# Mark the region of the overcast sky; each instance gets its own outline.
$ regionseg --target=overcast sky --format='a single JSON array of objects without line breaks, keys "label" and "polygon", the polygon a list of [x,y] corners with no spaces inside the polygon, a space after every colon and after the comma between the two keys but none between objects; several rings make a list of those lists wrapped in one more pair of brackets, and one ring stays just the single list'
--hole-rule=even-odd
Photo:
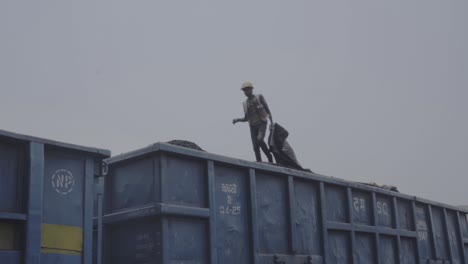
[{"label": "overcast sky", "polygon": [[73,143],[110,149],[114,155],[146,146],[153,142],[180,139],[193,141],[210,152],[254,161],[247,123],[232,125],[231,119],[243,116],[242,101],[246,98],[239,89],[244,80],[253,82],[256,92],[264,95],[270,106],[274,119],[290,131],[290,142],[302,164],[318,173],[354,181],[396,185],[401,192],[455,205],[468,204],[468,118],[468,1],[435,0],[339,1],[246,1],[77,0],[73,1],[53,0],[32,1],[0,0],[0,129]]}]

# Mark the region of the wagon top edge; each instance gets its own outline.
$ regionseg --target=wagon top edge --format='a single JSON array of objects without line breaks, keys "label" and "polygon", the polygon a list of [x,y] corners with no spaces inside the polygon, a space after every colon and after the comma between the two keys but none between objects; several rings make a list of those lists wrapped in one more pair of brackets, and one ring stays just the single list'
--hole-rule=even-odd
[{"label": "wagon top edge", "polygon": [[40,143],[41,144],[48,145],[61,148],[70,149],[83,152],[90,153],[106,158],[110,156],[111,154],[110,150],[103,149],[90,147],[81,146],[79,145],[61,142],[37,137],[26,135],[16,133],[3,130],[0,130],[0,137],[18,140],[20,141]]},{"label": "wagon top edge", "polygon": [[109,165],[116,165],[130,160],[137,159],[153,154],[160,153],[174,154],[193,158],[221,163],[232,166],[241,167],[247,169],[251,169],[271,172],[276,174],[289,175],[301,178],[309,179],[330,184],[334,184],[355,189],[399,198],[449,209],[461,212],[468,214],[468,210],[460,207],[445,204],[426,199],[380,188],[357,182],[350,181],[311,172],[301,171],[264,163],[249,161],[201,151],[195,150],[161,142],[157,142],[146,147],[114,156],[106,160]]}]

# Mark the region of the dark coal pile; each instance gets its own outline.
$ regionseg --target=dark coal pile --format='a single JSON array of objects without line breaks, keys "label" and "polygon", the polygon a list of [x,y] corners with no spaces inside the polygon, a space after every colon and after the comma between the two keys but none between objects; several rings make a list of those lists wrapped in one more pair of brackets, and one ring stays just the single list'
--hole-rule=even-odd
[{"label": "dark coal pile", "polygon": [[309,169],[305,168],[301,168],[301,169],[294,167],[280,164],[274,163],[264,162],[260,162],[262,163],[275,166],[280,167],[302,171],[311,173],[315,173]]},{"label": "dark coal pile", "polygon": [[370,182],[372,183],[361,183],[363,184],[371,186],[376,187],[383,189],[390,190],[390,191],[399,192],[399,191],[396,186],[390,185],[380,185],[374,182]]},{"label": "dark coal pile", "polygon": [[178,146],[183,147],[200,151],[205,151],[196,144],[192,142],[184,140],[172,140],[167,142],[169,144]]}]

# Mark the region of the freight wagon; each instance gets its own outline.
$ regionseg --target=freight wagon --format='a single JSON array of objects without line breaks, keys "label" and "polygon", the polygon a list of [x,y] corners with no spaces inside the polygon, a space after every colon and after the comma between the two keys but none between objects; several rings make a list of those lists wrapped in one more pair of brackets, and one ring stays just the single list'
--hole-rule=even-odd
[{"label": "freight wagon", "polygon": [[94,178],[101,175],[102,160],[110,156],[110,151],[85,147],[17,134],[0,130],[0,264],[45,264],[60,263],[73,264],[92,263],[92,233]]},{"label": "freight wagon", "polygon": [[224,264],[252,263],[256,264],[367,263],[371,264],[416,263],[468,263],[468,251],[467,210],[370,186],[315,174],[260,163],[244,161],[162,143],[157,143],[148,147],[108,159],[109,173],[105,178],[104,191],[104,214],[99,216],[99,223],[103,222],[102,252],[98,246],[96,263],[113,264],[148,263],[185,264],[219,263]]}]

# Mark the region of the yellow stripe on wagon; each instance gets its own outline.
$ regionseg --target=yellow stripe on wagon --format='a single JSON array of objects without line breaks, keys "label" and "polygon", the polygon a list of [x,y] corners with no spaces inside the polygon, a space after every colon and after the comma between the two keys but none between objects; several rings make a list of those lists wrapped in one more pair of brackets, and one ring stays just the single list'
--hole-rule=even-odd
[{"label": "yellow stripe on wagon", "polygon": [[5,222],[0,222],[0,250],[14,250],[15,244],[15,235],[16,229],[15,231],[15,226],[13,223]]},{"label": "yellow stripe on wagon", "polygon": [[42,233],[41,252],[44,253],[56,254],[73,255],[81,255],[83,248],[83,230],[81,227],[60,225],[48,224],[42,224]]}]

